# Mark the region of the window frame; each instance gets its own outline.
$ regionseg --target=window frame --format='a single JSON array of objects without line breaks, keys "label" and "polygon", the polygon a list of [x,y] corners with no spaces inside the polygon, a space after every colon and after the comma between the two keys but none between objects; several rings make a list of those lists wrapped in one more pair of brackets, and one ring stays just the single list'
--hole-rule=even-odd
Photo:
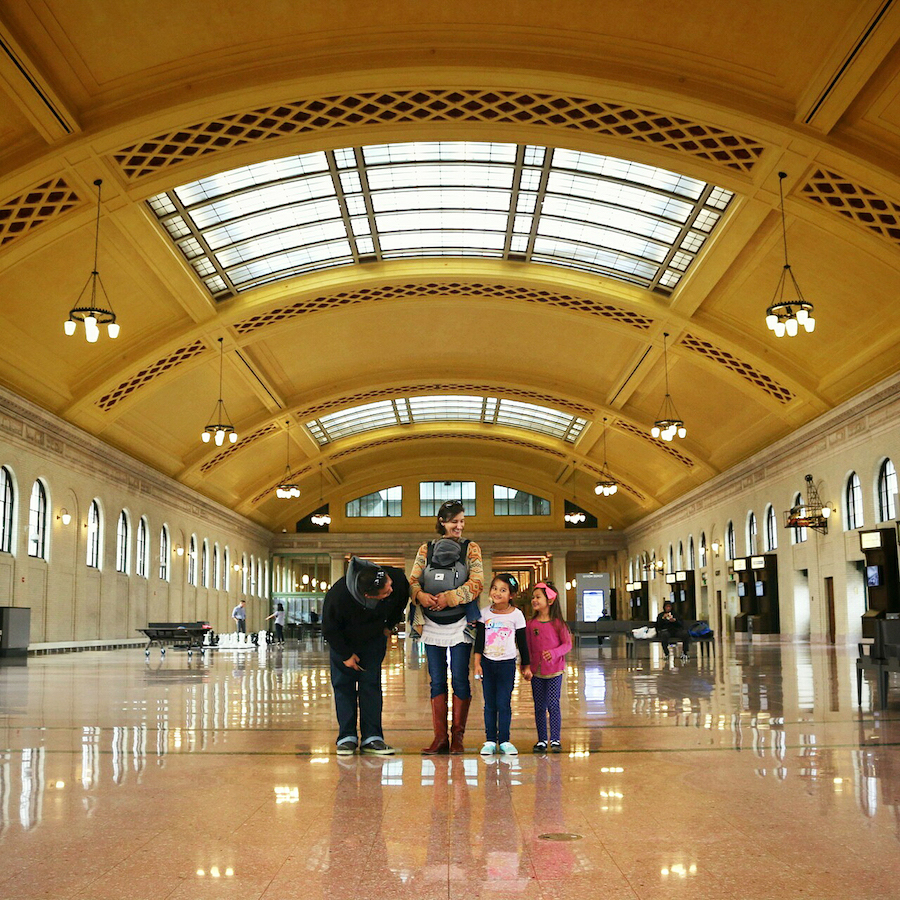
[{"label": "window frame", "polygon": [[894,499],[898,490],[898,483],[896,470],[892,461],[889,457],[883,460],[879,468],[877,492],[879,522],[887,522],[896,519],[897,510]]},{"label": "window frame", "polygon": [[86,542],[86,567],[102,571],[102,533],[103,529],[102,512],[98,498],[94,498],[91,502],[88,509],[88,520]]},{"label": "window frame", "polygon": [[129,562],[130,524],[126,510],[122,509],[117,520],[116,541],[116,572],[119,574],[129,574]]},{"label": "window frame", "polygon": [[[28,542],[27,554],[31,558],[47,560],[49,547],[48,538],[48,495],[46,487],[42,479],[38,478],[33,485],[29,503]],[[35,506],[35,493],[37,493],[37,506]]]},{"label": "window frame", "polygon": [[864,527],[864,521],[863,500],[861,484],[857,471],[851,471],[848,476],[845,489],[846,525],[846,531],[855,530]]},{"label": "window frame", "polygon": [[171,575],[171,564],[170,560],[171,542],[168,526],[164,523],[160,530],[159,545],[159,565],[158,574],[159,580],[170,583]]},{"label": "window frame", "polygon": [[12,471],[6,466],[0,466],[0,552],[13,554],[14,550],[16,487]]},{"label": "window frame", "polygon": [[149,566],[150,562],[149,543],[149,525],[146,516],[141,516],[138,522],[138,526],[136,534],[135,571],[137,576],[145,579],[149,577]]}]

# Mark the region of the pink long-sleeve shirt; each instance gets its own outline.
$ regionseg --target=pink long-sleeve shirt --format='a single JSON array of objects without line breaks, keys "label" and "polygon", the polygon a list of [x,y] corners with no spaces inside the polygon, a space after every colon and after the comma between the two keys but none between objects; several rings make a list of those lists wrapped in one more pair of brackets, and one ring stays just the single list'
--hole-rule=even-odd
[{"label": "pink long-sleeve shirt", "polygon": [[[533,675],[540,677],[552,677],[561,673],[565,667],[565,657],[572,647],[572,640],[568,628],[561,622],[554,621],[542,622],[536,619],[530,619],[527,624],[526,634]],[[546,650],[550,651],[552,659],[546,660],[543,655]]]}]

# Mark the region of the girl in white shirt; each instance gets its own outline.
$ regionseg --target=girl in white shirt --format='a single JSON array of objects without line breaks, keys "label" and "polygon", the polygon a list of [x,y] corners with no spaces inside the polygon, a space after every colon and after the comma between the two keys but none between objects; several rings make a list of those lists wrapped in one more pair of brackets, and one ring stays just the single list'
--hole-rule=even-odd
[{"label": "girl in white shirt", "polygon": [[511,709],[511,696],[515,681],[516,657],[518,648],[522,677],[529,682],[532,676],[526,636],[526,623],[523,613],[511,603],[518,593],[518,581],[512,574],[502,573],[493,578],[490,588],[491,605],[483,610],[478,624],[474,653],[475,678],[482,680],[483,687],[486,740],[480,752],[486,756],[497,754],[515,755],[518,751],[510,741]]}]

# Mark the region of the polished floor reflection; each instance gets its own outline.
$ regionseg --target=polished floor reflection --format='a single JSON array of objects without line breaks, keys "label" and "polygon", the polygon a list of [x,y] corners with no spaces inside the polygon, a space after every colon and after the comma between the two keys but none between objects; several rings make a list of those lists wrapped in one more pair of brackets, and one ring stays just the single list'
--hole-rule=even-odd
[{"label": "polished floor reflection", "polygon": [[900,894],[900,684],[891,689],[887,710],[873,712],[870,683],[857,703],[855,649],[769,644],[725,645],[710,659],[663,660],[654,646],[643,659],[626,659],[623,646],[573,653],[563,689],[563,754],[535,757],[529,686],[517,685],[512,738],[521,756],[486,760],[476,755],[483,739],[477,692],[462,757],[422,758],[429,718],[426,668],[417,646],[392,646],[385,668],[385,738],[404,751],[393,758],[337,757],[327,659],[320,643],[311,641],[278,649],[144,656],[141,650],[63,654],[0,667],[0,849],[0,898],[241,898],[560,898],[887,898]]}]

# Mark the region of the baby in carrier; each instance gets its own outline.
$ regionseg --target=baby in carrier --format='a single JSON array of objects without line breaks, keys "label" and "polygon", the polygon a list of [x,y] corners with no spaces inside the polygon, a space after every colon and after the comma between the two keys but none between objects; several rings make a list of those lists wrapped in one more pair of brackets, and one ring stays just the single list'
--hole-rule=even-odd
[{"label": "baby in carrier", "polygon": [[[421,575],[420,582],[422,590],[434,595],[458,588],[468,580],[467,552],[469,540],[457,541],[450,538],[442,538],[429,543],[426,566]],[[480,610],[477,598],[465,604],[440,610],[424,610],[420,604],[411,604],[410,611],[412,629],[415,637],[421,636],[426,617],[438,623],[456,621],[464,616],[468,624],[465,632],[474,642],[475,624],[480,618]]]}]

